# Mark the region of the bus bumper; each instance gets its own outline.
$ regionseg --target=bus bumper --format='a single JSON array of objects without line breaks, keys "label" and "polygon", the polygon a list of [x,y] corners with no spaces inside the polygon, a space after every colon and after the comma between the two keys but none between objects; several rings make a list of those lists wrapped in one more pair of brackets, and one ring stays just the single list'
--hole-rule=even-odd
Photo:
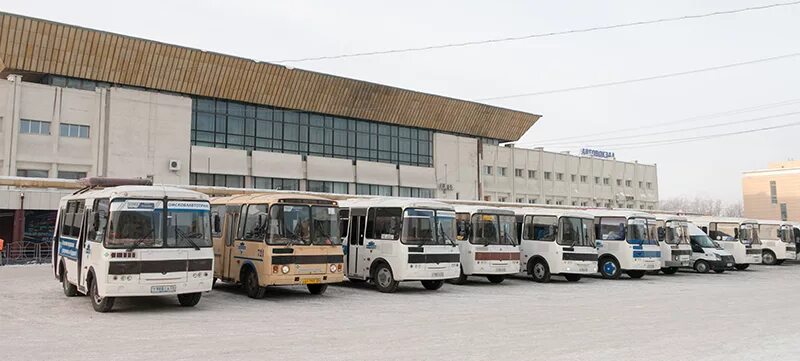
[{"label": "bus bumper", "polygon": [[659,256],[658,258],[652,257],[635,257],[631,263],[630,267],[624,269],[627,270],[659,270],[661,267],[661,260]]},{"label": "bus bumper", "polygon": [[212,287],[212,277],[208,277],[189,281],[172,283],[168,282],[160,283],[139,283],[138,279],[134,278],[130,281],[123,281],[117,280],[106,283],[104,287],[98,287],[98,293],[103,297],[128,297],[149,296],[172,295],[210,291]]},{"label": "bus bumper", "polygon": [[551,274],[595,274],[598,270],[598,265],[597,261],[574,261],[564,260],[558,265],[558,269],[551,270]]},{"label": "bus bumper", "polygon": [[509,275],[518,273],[520,268],[520,261],[505,261],[501,262],[495,261],[479,261],[473,265],[473,271],[471,275]]},{"label": "bus bumper", "polygon": [[268,279],[268,283],[262,286],[277,286],[296,285],[319,284],[339,283],[344,281],[344,274],[340,271],[335,273],[307,274],[283,274],[279,275],[271,274]]},{"label": "bus bumper", "polygon": [[435,280],[442,280],[458,278],[460,274],[460,263],[441,263],[437,264],[419,263],[407,265],[407,268],[401,273],[402,278],[396,276],[397,281]]}]

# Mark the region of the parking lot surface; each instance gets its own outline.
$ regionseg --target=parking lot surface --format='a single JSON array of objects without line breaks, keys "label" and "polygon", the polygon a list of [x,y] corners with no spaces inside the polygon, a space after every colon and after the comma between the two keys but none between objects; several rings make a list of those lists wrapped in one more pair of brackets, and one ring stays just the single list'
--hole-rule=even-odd
[{"label": "parking lot surface", "polygon": [[86,297],[65,298],[48,266],[0,267],[0,359],[9,360],[169,360],[260,360],[331,359],[352,360],[393,359],[564,360],[755,360],[796,359],[800,348],[800,317],[795,306],[800,298],[800,263],[772,267],[751,267],[750,271],[703,274],[680,272],[674,276],[648,275],[642,280],[585,278],[576,284],[558,280],[549,284],[538,284],[524,278],[509,279],[497,286],[478,278],[464,287],[448,284],[438,291],[426,291],[418,282],[404,283],[396,294],[383,294],[366,285],[348,284],[332,287],[322,296],[312,296],[303,288],[271,288],[263,300],[250,299],[234,285],[219,284],[194,308],[180,308],[175,297],[119,299],[112,314],[95,313]]}]

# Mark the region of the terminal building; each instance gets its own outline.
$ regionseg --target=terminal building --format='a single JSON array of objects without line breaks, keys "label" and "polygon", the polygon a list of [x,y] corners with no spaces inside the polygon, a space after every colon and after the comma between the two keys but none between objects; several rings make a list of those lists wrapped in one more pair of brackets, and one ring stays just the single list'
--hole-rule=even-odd
[{"label": "terminal building", "polygon": [[742,178],[743,200],[743,215],[748,218],[758,219],[791,221],[800,222],[800,161],[771,162],[766,169],[744,172]]},{"label": "terminal building", "polygon": [[[0,12],[0,176],[76,179],[91,176],[151,178],[155,183],[310,191],[331,193],[501,201],[508,202],[653,209],[659,201],[656,166],[501,145],[518,139],[539,119],[539,115],[195,49]],[[25,210],[54,210],[64,190],[19,188],[0,189],[0,209],[19,212]],[[0,213],[0,237],[6,237],[4,224]]]}]

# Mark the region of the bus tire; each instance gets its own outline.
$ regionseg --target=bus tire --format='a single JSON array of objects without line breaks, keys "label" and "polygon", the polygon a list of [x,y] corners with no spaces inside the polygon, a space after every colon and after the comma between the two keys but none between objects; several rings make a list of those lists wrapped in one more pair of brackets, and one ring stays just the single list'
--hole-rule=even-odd
[{"label": "bus tire", "polygon": [[436,290],[440,289],[443,285],[444,284],[444,280],[422,280],[421,282],[424,288],[428,290]]},{"label": "bus tire", "polygon": [[464,268],[460,267],[460,272],[458,277],[453,279],[449,280],[452,284],[462,285],[466,283],[468,279],[468,276],[463,273],[463,269]]},{"label": "bus tire", "polygon": [[549,266],[545,260],[540,258],[535,258],[537,259],[532,259],[529,268],[529,273],[533,278],[534,282],[545,283],[549,282],[551,278],[551,274],[549,270]]},{"label": "bus tire", "polygon": [[66,268],[65,268],[62,263],[61,268],[60,276],[61,274],[62,288],[64,293],[66,297],[74,297],[78,295],[78,291],[76,286],[72,284],[68,281]]},{"label": "bus tire", "polygon": [[699,261],[695,262],[694,267],[695,271],[699,273],[707,273],[710,269],[709,263],[704,260],[697,260]]},{"label": "bus tire", "polygon": [[320,295],[324,294],[327,289],[328,285],[326,284],[308,284],[307,287],[309,291],[312,295]]},{"label": "bus tire", "polygon": [[737,264],[734,266],[736,270],[742,271],[747,269],[749,266],[749,264]]},{"label": "bus tire", "polygon": [[604,257],[599,260],[598,268],[602,277],[606,279],[619,279],[621,275],[620,267],[618,261],[611,257]]},{"label": "bus tire", "polygon": [[672,275],[678,272],[678,267],[667,267],[661,269],[662,272],[667,275]]},{"label": "bus tire", "polygon": [[265,297],[266,293],[266,287],[260,287],[257,273],[253,270],[248,267],[243,272],[243,277],[239,278],[241,279],[248,297],[255,299],[261,299]]},{"label": "bus tire", "polygon": [[111,311],[113,307],[115,301],[115,297],[100,297],[98,293],[97,284],[96,280],[92,279],[89,289],[89,297],[91,301],[93,308],[96,312],[105,313]]},{"label": "bus tire", "polygon": [[377,265],[373,274],[372,280],[378,290],[383,293],[392,293],[396,291],[400,283],[394,279],[392,271],[387,263],[382,262]]},{"label": "bus tire", "polygon": [[764,250],[762,253],[762,263],[766,265],[777,265],[777,258],[774,253],[770,250]]},{"label": "bus tire", "polygon": [[193,307],[198,304],[202,296],[202,292],[196,292],[194,293],[178,294],[177,297],[179,302],[182,307]]},{"label": "bus tire", "polygon": [[496,284],[502,283],[504,281],[505,277],[504,275],[487,275],[487,278],[491,283]]},{"label": "bus tire", "polygon": [[641,279],[646,273],[646,271],[640,270],[630,270],[625,273],[631,278],[634,279]]},{"label": "bus tire", "polygon": [[565,277],[568,282],[576,282],[580,281],[581,277],[581,275],[575,274],[564,274]]}]

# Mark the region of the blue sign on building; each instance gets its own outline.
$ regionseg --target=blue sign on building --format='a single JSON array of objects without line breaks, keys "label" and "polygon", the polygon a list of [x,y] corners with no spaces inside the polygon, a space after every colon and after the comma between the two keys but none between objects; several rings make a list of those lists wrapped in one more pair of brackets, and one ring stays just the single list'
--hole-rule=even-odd
[{"label": "blue sign on building", "polygon": [[612,152],[598,150],[586,148],[582,148],[580,154],[583,156],[587,156],[599,158],[611,159],[615,158],[615,154]]}]

